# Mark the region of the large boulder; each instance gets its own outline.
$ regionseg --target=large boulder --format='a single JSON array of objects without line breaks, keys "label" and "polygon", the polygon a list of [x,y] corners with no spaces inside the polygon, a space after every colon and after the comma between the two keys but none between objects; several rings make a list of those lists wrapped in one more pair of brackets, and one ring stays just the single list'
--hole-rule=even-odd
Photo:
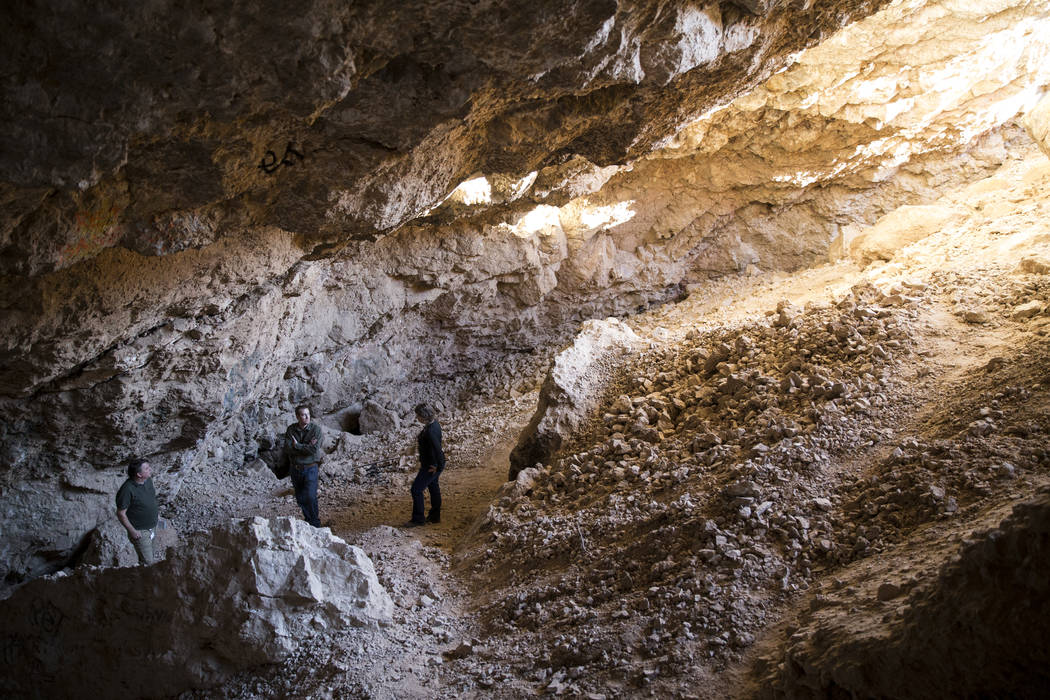
[{"label": "large boulder", "polygon": [[509,480],[514,480],[521,470],[547,460],[565,444],[590,418],[602,399],[611,376],[605,368],[614,365],[611,361],[635,348],[642,341],[629,327],[613,317],[605,320],[585,322],[572,345],[558,354],[542,386],[537,409],[510,456]]},{"label": "large boulder", "polygon": [[366,401],[358,418],[358,424],[361,435],[376,433],[390,433],[400,428],[400,421],[396,413],[387,409],[373,401]]},{"label": "large boulder", "polygon": [[[124,528],[114,516],[105,520],[88,535],[86,545],[76,564],[104,567],[126,567],[138,565],[138,558]],[[156,561],[168,558],[174,551],[178,542],[178,532],[162,519],[155,531],[153,547]]]},{"label": "large boulder", "polygon": [[257,517],[231,522],[208,533],[197,534],[179,554],[154,566],[122,569],[81,568],[70,574],[41,578],[28,583],[0,605],[5,622],[6,662],[0,681],[0,694],[9,697],[99,697],[172,695],[191,687],[206,687],[245,667],[281,661],[315,631],[334,627],[386,625],[391,621],[392,603],[364,552],[323,530],[291,518],[265,519]]}]

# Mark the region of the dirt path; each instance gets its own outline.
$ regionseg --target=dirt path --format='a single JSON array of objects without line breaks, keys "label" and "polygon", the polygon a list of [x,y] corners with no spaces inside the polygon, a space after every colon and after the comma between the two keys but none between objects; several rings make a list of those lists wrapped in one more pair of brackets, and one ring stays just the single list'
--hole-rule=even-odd
[{"label": "dirt path", "polygon": [[411,507],[410,486],[416,472],[414,463],[402,468],[392,467],[360,484],[322,484],[322,519],[329,520],[334,533],[352,543],[360,534],[378,526],[388,526],[404,530],[426,546],[438,547],[449,555],[454,551],[475,520],[483,514],[506,479],[509,455],[536,402],[535,393],[512,401],[484,407],[473,416],[459,416],[455,421],[443,424],[448,465],[440,480],[443,504],[442,522],[415,528],[402,528],[410,517]]}]

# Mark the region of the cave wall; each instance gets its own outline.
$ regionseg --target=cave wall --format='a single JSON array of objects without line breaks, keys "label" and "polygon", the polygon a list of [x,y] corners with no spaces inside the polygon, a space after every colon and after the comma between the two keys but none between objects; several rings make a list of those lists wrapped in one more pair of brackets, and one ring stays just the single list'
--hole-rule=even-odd
[{"label": "cave wall", "polygon": [[14,582],[63,564],[88,530],[110,515],[122,459],[137,452],[152,456],[169,497],[185,472],[238,466],[305,399],[322,415],[373,399],[404,414],[432,377],[454,381],[518,353],[563,340],[582,319],[622,314],[680,295],[685,285],[747,270],[793,270],[824,259],[832,239],[903,204],[935,200],[940,185],[984,177],[1029,138],[1013,121],[1050,83],[1045,35],[1048,3],[997,2],[978,7],[948,1],[879,3],[603,3],[499,6],[456,3],[391,8],[316,2],[289,14],[279,7],[252,17],[245,7],[112,7],[89,19],[16,7],[1,10],[23,32],[4,51],[4,179],[0,184],[0,498],[6,517],[0,576]]}]

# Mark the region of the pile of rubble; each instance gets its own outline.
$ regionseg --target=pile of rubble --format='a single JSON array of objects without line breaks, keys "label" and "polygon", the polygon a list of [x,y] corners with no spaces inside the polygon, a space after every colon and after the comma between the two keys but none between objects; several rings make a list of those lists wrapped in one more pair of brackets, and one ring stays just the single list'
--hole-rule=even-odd
[{"label": "pile of rubble", "polygon": [[815,569],[842,556],[829,483],[831,464],[843,462],[852,452],[894,438],[887,426],[908,408],[900,398],[908,393],[895,369],[912,352],[911,327],[926,287],[914,284],[883,292],[870,285],[857,286],[839,304],[799,308],[783,302],[764,319],[730,330],[693,328],[680,343],[653,346],[634,360],[612,389],[598,417],[549,463],[523,470],[488,513],[481,529],[490,539],[474,570],[507,588],[507,595],[487,610],[494,631],[534,630],[555,638],[550,657],[536,660],[538,672],[568,687],[573,673],[605,671],[643,684],[662,673],[677,673],[690,668],[692,658],[705,657],[722,664],[737,658],[767,621],[766,610],[807,585]]}]

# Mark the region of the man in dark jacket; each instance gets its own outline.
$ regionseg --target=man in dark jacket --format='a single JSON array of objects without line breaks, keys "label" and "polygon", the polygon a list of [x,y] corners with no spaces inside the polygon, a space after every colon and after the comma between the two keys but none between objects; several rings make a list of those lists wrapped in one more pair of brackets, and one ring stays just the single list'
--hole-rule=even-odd
[{"label": "man in dark jacket", "polygon": [[[415,413],[418,419],[424,426],[417,438],[420,463],[420,468],[413,482],[411,489],[413,504],[412,518],[407,525],[411,527],[425,524],[428,520],[433,523],[440,523],[441,497],[438,479],[446,464],[445,457],[442,450],[442,437],[441,428],[431,408],[425,402],[415,406]],[[424,520],[424,491],[430,491],[431,509],[428,517]]]},{"label": "man in dark jacket", "polygon": [[129,538],[138,556],[140,565],[147,566],[154,562],[153,540],[158,522],[158,504],[152,478],[151,464],[143,459],[134,459],[129,462],[127,471],[128,477],[118,491],[116,497],[116,514],[119,521],[126,530]]},{"label": "man in dark jacket", "polygon": [[305,520],[315,527],[320,527],[317,496],[318,472],[321,454],[322,433],[319,426],[311,422],[311,414],[309,406],[301,405],[296,408],[297,422],[289,426],[286,432],[286,445],[290,466],[290,475],[295,492],[295,497],[302,510]]}]

